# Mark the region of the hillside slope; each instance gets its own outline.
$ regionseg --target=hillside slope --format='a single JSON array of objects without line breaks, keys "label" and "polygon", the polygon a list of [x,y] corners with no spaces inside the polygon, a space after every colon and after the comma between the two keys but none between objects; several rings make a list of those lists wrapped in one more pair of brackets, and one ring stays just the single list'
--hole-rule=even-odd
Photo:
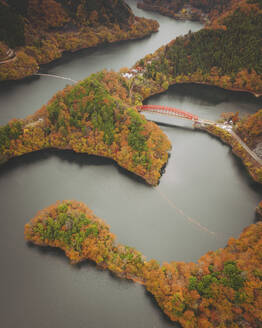
[{"label": "hillside slope", "polygon": [[258,152],[258,156],[259,154],[262,158],[262,109],[255,114],[245,117],[237,122],[236,130],[243,140],[247,143],[250,148]]},{"label": "hillside slope", "polygon": [[76,51],[83,48],[93,47],[103,43],[107,43],[143,37],[158,30],[158,23],[155,21],[136,17],[128,5],[122,0],[105,0],[95,1],[79,0],[75,1],[65,0],[22,0],[18,2],[14,0],[0,0],[0,42],[0,54],[3,60],[7,46],[15,50],[17,56],[15,61],[8,63],[1,63],[0,57],[0,80],[18,79],[30,75],[38,70],[40,64],[48,63],[60,57],[64,51]]},{"label": "hillside slope", "polygon": [[56,94],[49,102],[33,115],[23,120],[12,120],[6,125],[0,128],[0,162],[4,162],[11,158],[35,151],[48,148],[69,149],[79,153],[84,153],[111,158],[124,168],[136,174],[152,185],[156,185],[161,177],[161,171],[168,159],[168,152],[171,147],[169,140],[157,125],[146,120],[144,116],[139,114],[134,104],[130,102],[129,93],[129,87],[126,80],[121,74],[112,72],[103,71],[93,75],[73,86],[69,86]]},{"label": "hillside slope", "polygon": [[262,93],[262,6],[260,0],[242,0],[236,4],[229,10],[225,11],[215,19],[213,20],[211,25],[195,33],[190,32],[186,35],[177,38],[161,48],[152,55],[147,56],[136,64],[144,68],[144,78],[149,81],[148,86],[152,88],[166,81],[170,84],[190,82],[214,85],[228,89],[248,91],[258,95]]},{"label": "hillside slope", "polygon": [[[200,31],[179,37],[137,62],[134,67],[139,72],[132,77],[133,92],[137,98],[143,100],[155,94],[163,92],[171,85],[179,83],[196,83],[216,86],[230,90],[247,91],[257,96],[262,95],[262,0],[242,0],[238,2],[232,2],[230,8],[224,11],[213,19],[211,24]],[[236,132],[251,148],[261,156],[261,136],[262,130],[260,117],[261,111],[247,120],[240,122]],[[250,156],[226,131],[210,127],[208,131],[217,136],[232,147],[235,154],[243,160],[244,164],[255,181],[262,182],[262,167],[255,161],[251,160]],[[250,131],[251,121],[253,125]]]},{"label": "hillside slope", "polygon": [[208,22],[214,16],[220,13],[224,10],[230,5],[230,1],[226,0],[208,0],[204,1],[200,0],[144,0],[138,3],[138,7],[145,10],[156,11],[164,15],[178,19],[200,20],[204,23]]}]

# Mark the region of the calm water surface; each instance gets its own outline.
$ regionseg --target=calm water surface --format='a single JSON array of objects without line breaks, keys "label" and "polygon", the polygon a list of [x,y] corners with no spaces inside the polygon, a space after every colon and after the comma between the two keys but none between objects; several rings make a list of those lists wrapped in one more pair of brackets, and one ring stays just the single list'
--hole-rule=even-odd
[{"label": "calm water surface", "polygon": [[[182,261],[195,261],[204,253],[224,246],[229,235],[237,236],[244,227],[255,221],[254,208],[261,198],[261,188],[251,181],[240,161],[232,155],[230,149],[215,139],[201,132],[193,131],[187,123],[168,118],[150,115],[150,119],[161,120],[179,127],[162,127],[174,145],[171,156],[159,186],[152,189],[108,160],[65,152],[45,151],[27,155],[10,161],[0,168],[1,208],[0,237],[1,277],[0,283],[1,297],[1,317],[2,327],[7,328],[91,327],[99,328],[108,327],[174,327],[175,325],[164,316],[150,295],[146,293],[143,287],[114,277],[110,273],[97,270],[91,262],[72,267],[61,251],[43,249],[26,244],[23,237],[23,226],[39,210],[60,199],[74,199],[85,202],[100,217],[109,223],[119,242],[135,247],[149,258],[155,258],[160,262],[173,260]],[[160,31],[149,38],[88,50],[69,56],[44,69],[48,73],[66,76],[78,80],[104,68],[116,70],[123,66],[131,66],[140,58],[168,42],[176,36],[185,33],[190,29],[194,31],[200,28],[200,24],[189,22],[177,22],[157,14],[144,12],[134,7],[135,1],[128,1],[139,15],[155,18],[160,22]],[[217,88],[188,85],[173,86],[167,93],[149,99],[149,103],[173,106],[192,112],[204,118],[217,119],[222,111],[239,111],[243,113],[252,113],[262,106],[262,101],[249,95],[229,92]],[[66,85],[65,81],[44,77],[0,86],[0,123],[4,124],[13,117],[23,117],[32,113],[44,103],[57,91]]]}]

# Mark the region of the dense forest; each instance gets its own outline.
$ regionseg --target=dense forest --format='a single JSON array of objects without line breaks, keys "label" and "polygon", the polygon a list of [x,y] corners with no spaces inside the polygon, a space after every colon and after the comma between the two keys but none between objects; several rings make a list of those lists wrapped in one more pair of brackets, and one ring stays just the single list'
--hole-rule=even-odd
[{"label": "dense forest", "polygon": [[217,11],[222,12],[230,2],[231,1],[221,0],[143,0],[142,3],[155,6],[168,8],[169,10],[178,11],[182,9],[185,5],[189,5],[196,8],[203,10],[205,12],[210,12],[214,10],[219,10]]},{"label": "dense forest", "polygon": [[[171,146],[167,137],[155,124],[146,120],[135,107],[152,94],[166,91],[171,84],[190,82],[213,84],[227,89],[246,90],[258,94],[262,94],[262,5],[261,0],[242,0],[233,3],[230,10],[223,10],[225,2],[211,1],[190,1],[191,5],[211,16],[211,4],[221,14],[212,16],[211,24],[201,31],[180,37],[139,61],[132,69],[122,69],[119,73],[104,71],[92,75],[74,86],[68,86],[57,94],[45,105],[33,115],[21,120],[14,119],[0,129],[0,161],[4,162],[13,157],[45,148],[70,149],[76,152],[109,157],[126,169],[140,176],[151,185],[157,185],[163,167],[168,159],[168,152]],[[73,264],[90,258],[101,267],[109,269],[118,276],[142,283],[154,296],[158,304],[171,320],[180,322],[185,328],[233,327],[249,327],[254,328],[262,326],[262,226],[261,222],[246,228],[238,239],[231,238],[225,248],[205,254],[197,263],[172,262],[161,265],[155,260],[146,261],[145,257],[133,248],[116,243],[115,237],[104,222],[95,216],[84,204],[73,201],[62,201],[40,212],[25,227],[25,239],[38,245],[58,247],[64,250]],[[142,36],[157,28],[156,22],[136,18],[122,1],[86,1],[52,0],[46,1],[30,0],[24,1],[0,0],[0,14],[5,13],[0,20],[0,55],[3,59],[9,46],[16,49],[17,61],[0,66],[0,79],[19,78],[24,74],[34,73],[39,64],[59,57],[64,50],[74,51],[83,47],[96,45],[100,42],[112,42],[116,40]],[[262,111],[253,115],[236,120],[235,129],[244,141],[254,150],[261,141],[262,129]],[[6,28],[10,25],[14,30],[10,35]],[[257,206],[258,213],[262,212],[262,203]],[[226,141],[231,136],[223,135]],[[181,1],[183,6],[189,2]],[[128,71],[131,77],[125,77]]]},{"label": "dense forest", "polygon": [[[238,119],[235,125],[235,131],[248,146],[262,159],[262,109],[252,115],[249,115],[240,119]],[[252,171],[253,178],[258,182],[262,183],[262,167],[255,164],[250,158],[247,164],[248,169]],[[262,209],[258,212],[262,218]],[[259,206],[262,206],[262,201]]]},{"label": "dense forest", "polygon": [[0,0],[0,54],[4,52],[6,45],[16,51],[17,59],[13,62],[0,65],[0,80],[18,79],[30,75],[38,70],[40,64],[47,63],[60,57],[64,51],[76,51],[83,48],[93,47],[103,43],[110,43],[118,41],[139,38],[146,36],[158,30],[158,23],[155,21],[136,17],[130,8],[123,0],[109,1],[102,0],[98,1],[80,0],[75,1],[65,0],[23,0],[19,1],[11,0]]},{"label": "dense forest", "polygon": [[116,243],[116,238],[110,231],[108,225],[100,219],[96,217],[88,207],[82,203],[74,201],[63,201],[55,204],[39,212],[25,227],[25,239],[37,245],[57,247],[63,249],[71,262],[76,263],[88,259],[94,261],[98,266],[111,271],[121,278],[127,278],[145,285],[146,289],[153,294],[158,304],[171,320],[181,323],[183,327],[188,328],[233,327],[231,328],[246,327],[256,328],[262,326],[262,240],[262,222],[254,224],[244,230],[238,239],[230,238],[226,247],[215,252],[211,251],[199,259],[198,263],[173,262],[160,264],[154,260],[147,261],[143,255],[134,248]]},{"label": "dense forest", "polygon": [[[262,94],[262,5],[261,0],[242,0],[240,1],[231,1],[230,6],[213,16],[210,24],[200,31],[179,37],[159,49],[153,54],[148,55],[136,63],[136,67],[142,67],[141,72],[133,81],[133,90],[145,98],[165,90],[172,84],[181,83],[197,83],[215,85],[227,89],[243,91],[248,91],[258,96]],[[262,123],[261,110],[254,115],[244,118],[238,118],[234,130],[250,148],[262,157],[261,145],[262,141]],[[221,139],[232,147],[234,153],[243,160],[244,164],[255,181],[262,183],[262,168],[230,134],[224,130],[214,126],[209,126],[205,130]]]},{"label": "dense forest", "polygon": [[[262,95],[262,5],[260,0],[243,0],[239,2],[232,1],[230,9],[225,10],[214,18],[209,26],[195,33],[189,33],[174,40],[159,49],[153,54],[148,55],[136,63],[135,67],[141,67],[140,73],[133,81],[133,90],[145,98],[165,90],[172,84],[189,82],[214,85],[224,88],[233,90],[248,91],[258,95]],[[253,115],[239,120],[235,126],[235,131],[249,147],[262,156],[261,146],[262,140],[262,124],[261,111]],[[212,134],[218,137],[231,146],[235,154],[242,159],[253,179],[258,182],[262,183],[262,168],[230,134],[224,130],[214,126],[210,126],[205,129]]]},{"label": "dense forest", "polygon": [[187,82],[192,82],[216,85],[223,88],[237,90],[246,90],[258,94],[262,94],[262,58],[261,54],[262,44],[262,11],[259,0],[243,0],[235,4],[231,10],[226,10],[222,14],[212,21],[211,25],[195,33],[190,32],[186,35],[177,38],[161,48],[152,55],[147,56],[136,64],[144,68],[144,77],[150,80],[150,85],[158,84],[164,80],[171,84]]},{"label": "dense forest", "polygon": [[[174,40],[157,50],[154,54],[150,54],[136,63],[135,68],[139,68],[139,74],[133,78],[133,90],[144,99],[168,89],[170,85],[178,83],[197,83],[215,85],[227,89],[251,92],[256,95],[262,95],[262,5],[260,0],[243,0],[239,2],[232,1],[230,8],[225,10],[214,18],[209,26],[195,33],[189,33]],[[251,148],[261,157],[262,127],[261,110],[258,113],[247,118],[239,119],[235,127],[235,131],[247,144]],[[235,154],[241,158],[253,178],[258,182],[262,183],[262,168],[250,156],[246,151],[229,133],[215,126],[209,126],[206,130],[221,139],[232,147]]]},{"label": "dense forest", "polygon": [[4,60],[6,58],[8,50],[9,49],[7,45],[0,41],[0,60]]},{"label": "dense forest", "polygon": [[[262,93],[262,58],[261,54],[262,44],[262,9],[259,0],[242,0],[213,21],[213,25],[198,32],[179,37],[160,49],[140,60],[131,70],[123,68],[119,73],[109,72],[102,72],[92,76],[74,87],[68,87],[57,95],[33,117],[22,120],[13,120],[6,126],[0,129],[1,160],[4,161],[12,157],[40,149],[51,147],[65,149],[69,148],[76,151],[105,156],[112,158],[120,165],[141,176],[151,184],[156,184],[159,179],[161,168],[167,160],[167,151],[170,147],[170,143],[157,126],[145,121],[143,117],[139,115],[134,107],[153,94],[165,91],[171,84],[189,82],[212,84],[230,89],[247,90],[257,93]],[[255,147],[260,140],[261,133],[260,114],[257,114],[255,120],[259,122],[252,131],[256,134],[256,141],[254,145],[247,141],[250,146]],[[244,130],[249,124],[239,125],[238,130],[240,136],[247,140]],[[250,165],[248,158],[245,163],[255,177],[257,168]],[[58,7],[70,9],[74,13],[74,7]],[[129,77],[125,77],[125,72],[130,72]]]},{"label": "dense forest", "polygon": [[257,214],[261,216],[262,218],[262,200],[257,207],[256,210]]},{"label": "dense forest", "polygon": [[236,130],[243,140],[248,144],[251,149],[255,149],[257,145],[259,145],[262,141],[262,109],[256,113],[252,115],[250,115],[238,120],[236,126]]},{"label": "dense forest", "polygon": [[148,121],[139,113],[129,97],[130,87],[127,80],[119,73],[103,71],[93,75],[74,86],[68,86],[63,90],[57,93],[49,102],[33,115],[23,120],[13,120],[6,125],[0,128],[0,161],[4,162],[10,158],[34,151],[47,148],[71,149],[76,152],[108,157],[114,160],[121,166],[145,179],[149,184],[156,185],[161,175],[161,170],[168,159],[168,151],[171,147],[169,140],[156,124]]},{"label": "dense forest", "polygon": [[[121,108],[125,115],[129,112],[125,109],[140,103],[153,94],[165,91],[171,84],[189,82],[212,84],[228,89],[245,90],[258,94],[262,92],[262,58],[261,54],[262,44],[262,8],[260,0],[242,0],[238,2],[231,2],[232,6],[214,19],[209,27],[198,32],[179,37],[160,49],[142,59],[134,66],[135,70],[123,69],[119,73],[107,72],[99,73],[82,82],[76,87],[69,87],[57,95],[32,118],[20,121],[14,120],[0,130],[1,161],[34,150],[50,147],[63,148],[68,147],[75,150],[114,158],[120,165],[143,177],[155,185],[158,180],[160,169],[167,160],[167,150],[171,147],[163,133],[160,141],[148,137],[155,128],[157,136],[160,130],[144,120],[123,131],[122,126],[131,124],[129,121],[114,113]],[[111,21],[111,16],[101,9],[102,1],[93,6],[78,6],[68,1],[56,2],[57,11],[52,11],[64,19],[47,22],[47,16],[41,20],[40,13],[35,1],[30,0],[15,6],[13,1],[8,2],[15,12],[22,12],[33,17],[40,17],[36,23],[31,19],[32,24],[36,24],[36,31],[40,25],[42,30],[65,30],[76,18],[83,8],[86,14],[94,12],[94,8],[99,9]],[[247,136],[251,131],[243,132],[249,124],[239,124],[237,132],[253,149],[260,141],[261,132],[260,113],[254,118],[258,122],[252,131],[257,134],[254,142]],[[74,23],[95,26],[99,29],[103,18],[98,20]],[[122,4],[125,12],[131,22],[135,18],[126,5]],[[117,137],[119,133],[125,135],[128,148]],[[122,8],[119,2],[107,3],[106,8],[111,4],[117,10]],[[101,133],[90,138],[90,129]],[[156,149],[150,147],[151,141],[160,147]],[[71,12],[71,22],[64,18],[68,17]],[[158,162],[156,172],[153,163]],[[57,14],[63,9],[63,16]],[[216,7],[216,2],[208,3]],[[141,116],[137,115],[136,120],[140,120]],[[131,72],[127,78],[125,72]],[[14,65],[19,68],[17,60]],[[110,94],[117,97],[110,98]],[[85,139],[89,139],[88,146]],[[256,170],[252,168],[252,175]],[[118,26],[122,26],[121,20]]]},{"label": "dense forest", "polygon": [[199,20],[205,22],[209,21],[212,17],[218,15],[224,10],[229,7],[231,1],[225,0],[144,0],[138,3],[138,7],[142,9],[160,12],[161,14],[172,17],[176,19],[182,19]]}]

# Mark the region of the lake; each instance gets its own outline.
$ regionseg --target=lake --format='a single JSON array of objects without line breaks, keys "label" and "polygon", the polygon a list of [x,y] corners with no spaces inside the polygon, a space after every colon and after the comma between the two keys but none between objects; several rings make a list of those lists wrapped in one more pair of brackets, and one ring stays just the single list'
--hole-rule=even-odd
[{"label": "lake", "polygon": [[[117,236],[119,242],[136,248],[148,258],[155,258],[161,263],[165,261],[195,261],[206,252],[226,245],[227,239],[231,236],[237,237],[243,228],[256,221],[254,209],[261,199],[262,189],[251,180],[240,160],[233,156],[229,147],[205,133],[193,130],[189,123],[173,118],[148,114],[148,118],[170,124],[161,127],[171,140],[173,146],[168,164],[158,187],[152,188],[119,167],[110,160],[66,151],[42,151],[11,160],[0,168],[1,208],[0,237],[1,277],[0,283],[1,297],[1,321],[4,328],[26,328],[30,327],[45,328],[124,327],[129,328],[150,327],[155,328],[178,327],[163,314],[150,294],[145,291],[144,287],[115,277],[108,272],[99,270],[90,261],[73,267],[60,250],[36,247],[24,242],[23,226],[41,209],[59,200],[74,199],[84,202],[100,217],[106,221]],[[160,24],[159,32],[145,39],[118,43],[63,56],[61,60],[41,68],[43,73],[54,74],[79,80],[105,68],[116,70],[125,66],[129,67],[142,57],[182,34],[201,29],[200,23],[176,21],[158,14],[140,10],[135,7],[136,1],[128,0],[137,15],[157,19]],[[262,107],[262,100],[245,93],[231,92],[212,87],[188,84],[173,86],[166,93],[150,98],[146,103],[166,105],[180,108],[205,118],[215,120],[225,111],[238,111],[242,114],[253,113]],[[0,123],[5,124],[13,117],[22,118],[33,113],[57,91],[65,87],[68,81],[47,77],[38,77],[0,85]]]}]

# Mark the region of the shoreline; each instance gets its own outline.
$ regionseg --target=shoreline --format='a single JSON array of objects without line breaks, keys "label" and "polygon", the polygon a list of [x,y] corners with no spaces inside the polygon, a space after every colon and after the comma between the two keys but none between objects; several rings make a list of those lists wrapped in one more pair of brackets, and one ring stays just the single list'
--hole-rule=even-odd
[{"label": "shoreline", "polygon": [[156,90],[147,97],[143,98],[143,102],[154,96],[154,95],[161,94],[168,91],[169,88],[173,86],[186,84],[199,85],[203,85],[209,87],[214,87],[227,91],[229,91],[237,93],[245,93],[249,94],[253,96],[257,99],[261,97],[262,97],[262,93],[256,93],[253,91],[248,89],[230,88],[226,88],[215,84],[204,82],[185,81],[177,82],[177,81],[173,83],[172,82],[170,83],[168,89],[161,89],[156,91]]},{"label": "shoreline", "polygon": [[[147,11],[155,12],[164,16],[172,18],[176,20],[184,21],[187,20],[192,21],[199,22],[205,25],[209,22],[209,20],[208,15],[201,11],[193,7],[192,6],[191,10],[193,9],[199,11],[194,19],[192,10],[189,14],[184,14],[181,12],[167,11],[167,9],[163,7],[159,6],[156,5],[156,6],[142,2],[138,2],[137,5],[138,8]],[[186,7],[185,5],[184,8]]]},{"label": "shoreline", "polygon": [[[102,31],[97,31],[92,29],[79,32],[78,39],[78,44],[74,44],[73,40],[68,48],[63,45],[63,40],[58,42],[57,39],[59,38],[76,37],[73,35],[48,35],[48,41],[57,43],[55,50],[51,48],[40,48],[38,49],[27,45],[13,50],[17,54],[11,61],[5,62],[0,65],[0,83],[11,81],[15,81],[30,77],[39,72],[43,65],[50,65],[61,59],[65,56],[89,49],[92,50],[101,47],[128,41],[139,40],[149,37],[154,33],[158,32],[159,28],[159,23],[155,20],[136,17],[135,24],[129,26],[129,30],[118,30],[120,31],[109,29],[105,30],[105,35],[101,35]],[[92,37],[90,44],[86,44],[90,38],[90,33]],[[110,40],[108,34],[112,35]]]},{"label": "shoreline", "polygon": [[262,180],[259,176],[255,171],[258,169],[262,170],[262,165],[261,165],[255,161],[251,155],[246,151],[238,141],[234,139],[232,135],[228,132],[217,126],[208,126],[206,127],[202,126],[198,126],[198,124],[195,124],[194,127],[199,130],[206,132],[213,136],[217,138],[225,144],[229,146],[230,146],[231,149],[233,154],[240,158],[250,175],[255,182],[262,184]]},{"label": "shoreline", "polygon": [[236,92],[248,93],[252,95],[256,98],[258,98],[262,97],[262,91],[261,93],[257,93],[252,90],[248,89],[237,88],[235,87],[230,87],[228,88],[206,82],[196,82],[187,81],[183,82],[176,82],[175,84],[171,84],[171,85],[182,84],[191,84],[189,83],[200,85],[204,85],[208,86],[217,87],[224,90]]},{"label": "shoreline", "polygon": [[[2,150],[0,156],[0,162],[3,163],[12,158],[35,151],[52,148],[63,150],[71,150],[77,153],[83,153],[108,158],[116,162],[119,167],[131,172],[145,181],[150,185],[157,185],[161,176],[163,166],[167,160],[171,144],[167,137],[160,128],[138,113],[134,105],[125,98],[127,92],[122,83],[121,76],[117,73],[104,71],[90,77],[74,85],[68,86],[59,92],[46,104],[33,114],[19,120],[11,120],[2,129]],[[100,126],[95,125],[90,117],[93,113],[89,105],[89,92],[94,89],[94,81],[102,88],[107,91],[103,94],[104,102],[104,109],[112,122],[110,126],[110,130],[106,130],[105,117],[100,115]],[[72,95],[73,90],[78,90],[82,102],[75,106],[75,110],[72,115],[66,100]],[[117,83],[123,97],[123,101],[110,95],[107,83],[114,88]],[[99,97],[99,92],[95,89],[94,103]],[[104,137],[105,135],[112,137],[111,143]],[[53,112],[60,115],[60,120],[55,116],[51,116]],[[85,101],[84,113],[80,106]],[[13,135],[8,134],[9,129],[14,131]],[[63,118],[63,124],[59,127],[60,122]],[[72,116],[76,111],[78,117]],[[109,83],[112,79],[116,84]],[[114,115],[119,118],[114,121]],[[59,98],[59,105],[55,100]],[[114,102],[114,111],[111,106]],[[140,136],[140,131],[144,134]]]},{"label": "shoreline", "polygon": [[169,150],[167,153],[168,158],[159,169],[158,172],[159,176],[157,180],[153,177],[145,177],[142,173],[132,170],[128,167],[126,163],[120,162],[118,158],[113,156],[112,154],[101,154],[95,151],[91,152],[84,152],[78,151],[71,145],[69,144],[64,147],[52,145],[38,149],[34,149],[28,152],[23,153],[9,157],[0,157],[0,166],[6,165],[6,163],[13,159],[20,158],[34,153],[43,151],[58,152],[70,151],[76,155],[84,155],[92,157],[96,157],[102,160],[108,160],[112,161],[111,165],[115,165],[117,169],[124,172],[124,174],[129,175],[134,179],[151,187],[154,187],[159,185],[161,177],[165,172],[166,167],[169,159],[171,155]]},{"label": "shoreline", "polygon": [[[262,272],[256,269],[259,264],[259,250],[262,246],[260,235],[262,227],[262,222],[250,225],[236,238],[229,238],[227,246],[216,251],[211,251],[201,256],[197,262],[163,262],[161,266],[156,260],[152,259],[148,261],[145,256],[134,248],[118,243],[115,235],[111,232],[108,224],[97,216],[83,202],[64,200],[51,205],[39,211],[24,227],[24,237],[26,241],[38,246],[59,248],[65,252],[65,256],[70,260],[71,264],[76,264],[86,260],[94,262],[97,267],[110,272],[121,279],[128,279],[143,286],[154,298],[161,309],[170,320],[179,323],[184,327],[188,327],[188,313],[190,313],[192,327],[213,327],[217,320],[210,315],[210,304],[216,316],[226,316],[228,310],[234,315],[228,319],[232,322],[243,322],[242,314],[246,314],[245,322],[249,324],[261,318],[247,306],[251,302],[245,298],[238,301],[238,292],[244,294],[248,292],[252,301],[252,305],[260,307],[259,299],[257,291],[261,283]],[[209,296],[216,296],[218,303],[226,302],[228,308],[217,306]],[[204,292],[201,288],[203,280],[206,284]],[[203,318],[208,325],[201,325]],[[227,271],[234,273],[233,279]],[[245,263],[247,258],[251,260]]]},{"label": "shoreline", "polygon": [[262,221],[262,201],[261,201],[256,208],[256,212],[257,214],[261,219]]}]

